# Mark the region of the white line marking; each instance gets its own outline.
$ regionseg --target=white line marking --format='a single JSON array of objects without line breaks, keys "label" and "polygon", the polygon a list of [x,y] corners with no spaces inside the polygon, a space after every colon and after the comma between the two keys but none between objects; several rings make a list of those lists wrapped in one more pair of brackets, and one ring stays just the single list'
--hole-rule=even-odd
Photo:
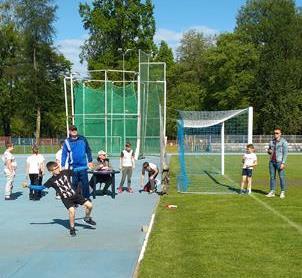
[{"label": "white line marking", "polygon": [[[253,194],[250,194],[252,195],[248,195],[251,197],[260,204],[270,211],[275,215],[277,216],[287,223],[292,227],[296,229],[301,235],[302,233],[302,226],[292,221],[287,217],[282,214],[269,205],[258,198]],[[236,185],[237,185],[231,178],[226,175],[225,176],[228,180]]]}]

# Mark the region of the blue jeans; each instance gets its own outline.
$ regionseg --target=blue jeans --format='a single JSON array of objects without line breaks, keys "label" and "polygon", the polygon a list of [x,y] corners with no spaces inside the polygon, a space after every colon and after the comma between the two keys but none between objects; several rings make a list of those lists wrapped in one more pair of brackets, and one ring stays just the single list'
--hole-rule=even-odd
[{"label": "blue jeans", "polygon": [[80,182],[81,182],[81,186],[82,194],[84,198],[89,198],[90,195],[89,190],[88,174],[86,168],[85,170],[75,171],[73,171],[72,180],[72,186],[74,190],[77,190],[77,188]]},{"label": "blue jeans", "polygon": [[269,164],[270,182],[270,189],[271,191],[275,191],[276,185],[276,173],[278,170],[278,175],[279,175],[281,191],[285,191],[285,172],[284,168],[282,171],[280,168],[281,162],[270,161]]}]

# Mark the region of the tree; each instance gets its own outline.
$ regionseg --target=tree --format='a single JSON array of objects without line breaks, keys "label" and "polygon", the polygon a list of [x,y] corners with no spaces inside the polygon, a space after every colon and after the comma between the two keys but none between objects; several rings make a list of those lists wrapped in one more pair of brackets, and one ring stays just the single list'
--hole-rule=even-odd
[{"label": "tree", "polygon": [[36,130],[35,134],[37,143],[39,143],[41,126],[41,111],[46,110],[50,93],[50,84],[49,73],[48,71],[50,62],[49,58],[52,54],[52,47],[54,32],[53,24],[55,20],[55,14],[57,7],[53,4],[53,0],[18,0],[16,8],[18,26],[23,35],[23,54],[25,62],[24,67],[25,82],[24,83],[26,95],[24,101],[29,102],[36,110]]},{"label": "tree", "polygon": [[14,114],[17,109],[19,85],[18,70],[16,66],[20,57],[20,36],[13,21],[12,22],[13,14],[11,13],[13,2],[11,1],[4,1],[0,6],[0,112],[0,119],[4,136],[11,136],[11,121]]},{"label": "tree", "polygon": [[259,68],[256,77],[254,100],[256,115],[256,132],[261,133],[269,133],[276,126],[282,127],[286,133],[300,133],[302,120],[302,49],[302,21],[301,12],[295,6],[295,2],[291,0],[250,0],[241,9],[237,18],[237,23],[236,32],[240,33],[245,42],[253,43],[259,52]]},{"label": "tree", "polygon": [[165,62],[167,67],[167,70],[168,72],[175,63],[174,60],[173,52],[172,50],[165,41],[161,41],[158,51],[156,56],[155,61],[161,62]]},{"label": "tree", "polygon": [[170,137],[176,137],[176,120],[178,116],[177,110],[203,110],[203,100],[205,91],[202,85],[202,81],[204,77],[204,56],[208,50],[213,47],[213,38],[204,36],[201,32],[195,30],[190,30],[184,34],[176,51],[176,62],[167,73],[168,79],[167,89],[168,93],[167,104],[167,135]]},{"label": "tree", "polygon": [[137,53],[139,49],[149,52],[156,49],[153,39],[155,32],[155,22],[153,14],[153,5],[151,0],[142,1],[140,0],[94,0],[91,6],[87,4],[80,4],[80,14],[84,24],[84,28],[89,31],[89,37],[86,41],[82,49],[81,58],[87,60],[89,69],[117,68],[121,68],[122,62],[122,55],[118,50],[119,48],[124,50],[129,49],[133,49],[129,55],[130,59],[126,66],[127,69],[134,69],[137,64]]},{"label": "tree", "polygon": [[256,80],[256,74],[259,61],[259,56],[257,51],[252,43],[244,43],[239,35],[235,33],[221,34],[217,39],[216,47],[209,49],[204,56],[204,80],[203,84],[205,89],[205,94],[203,106],[212,109],[223,110],[245,108],[255,101],[253,101],[254,88]]}]

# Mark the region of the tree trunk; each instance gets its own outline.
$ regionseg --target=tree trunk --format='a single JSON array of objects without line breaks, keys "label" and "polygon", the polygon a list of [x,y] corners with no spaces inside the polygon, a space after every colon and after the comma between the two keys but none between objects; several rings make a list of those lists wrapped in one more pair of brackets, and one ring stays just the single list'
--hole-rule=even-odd
[{"label": "tree trunk", "polygon": [[36,125],[36,144],[39,145],[40,143],[40,134],[41,118],[41,111],[39,106],[37,109]]},{"label": "tree trunk", "polygon": [[11,127],[10,122],[11,124],[10,117],[6,114],[1,113],[1,117],[2,127],[4,135],[5,136],[11,136]]},{"label": "tree trunk", "polygon": [[4,136],[11,136],[11,130],[10,123],[10,119],[8,116],[7,118],[5,117],[3,121],[3,126]]}]

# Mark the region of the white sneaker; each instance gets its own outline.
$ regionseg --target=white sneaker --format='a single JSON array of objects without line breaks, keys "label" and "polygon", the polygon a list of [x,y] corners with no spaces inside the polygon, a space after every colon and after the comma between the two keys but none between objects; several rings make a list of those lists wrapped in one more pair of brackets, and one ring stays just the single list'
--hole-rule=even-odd
[{"label": "white sneaker", "polygon": [[249,195],[251,195],[252,191],[251,193],[251,190],[248,190],[247,193]]},{"label": "white sneaker", "polygon": [[283,191],[281,191],[280,196],[281,199],[284,199],[285,197],[285,192]]},{"label": "white sneaker", "polygon": [[275,197],[275,192],[274,191],[270,191],[266,196],[267,197]]}]

